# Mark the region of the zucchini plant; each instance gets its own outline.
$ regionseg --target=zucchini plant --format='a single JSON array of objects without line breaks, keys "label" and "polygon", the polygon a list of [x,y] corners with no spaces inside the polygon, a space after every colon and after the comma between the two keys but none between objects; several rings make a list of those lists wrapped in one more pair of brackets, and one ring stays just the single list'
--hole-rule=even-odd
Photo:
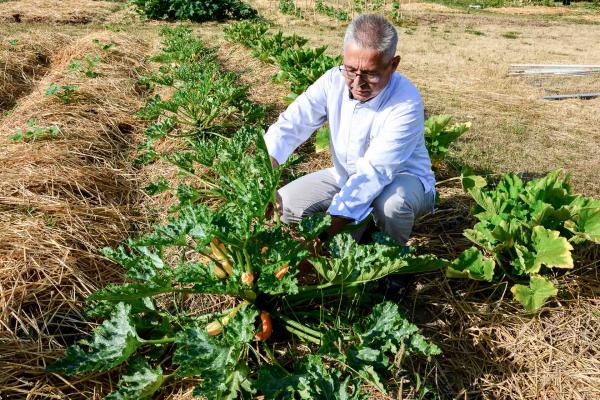
[{"label": "zucchini plant", "polygon": [[304,46],[308,40],[296,35],[284,36],[281,31],[273,35],[267,34],[268,28],[265,24],[244,21],[228,25],[224,30],[226,40],[240,43],[253,50],[253,55],[266,62],[274,62],[279,65],[280,69],[273,80],[280,83],[289,82],[291,93],[286,99],[289,103],[328,70],[341,63],[341,56],[333,57],[325,54],[326,46],[318,48],[308,48]]},{"label": "zucchini plant", "polygon": [[244,19],[255,18],[257,14],[256,10],[240,0],[130,0],[130,3],[136,6],[138,12],[151,19],[176,20],[190,20],[196,22],[200,22],[212,20],[235,19]]},{"label": "zucchini plant", "polygon": [[[393,364],[390,360],[399,352],[429,356],[439,354],[439,349],[428,341],[404,317],[396,304],[378,303],[366,317],[350,309],[347,314],[337,311],[342,299],[352,300],[373,289],[371,283],[387,275],[437,270],[446,266],[446,262],[429,255],[416,256],[411,250],[380,236],[372,244],[359,245],[347,234],[337,235],[318,252],[311,244],[328,226],[329,218],[317,215],[304,220],[294,232],[279,222],[270,221],[266,216],[268,208],[274,204],[276,190],[284,167],[272,168],[261,129],[244,127],[231,138],[218,138],[203,142],[172,156],[171,161],[197,183],[178,186],[176,191],[179,201],[169,222],[140,237],[130,239],[121,247],[104,249],[104,254],[125,269],[126,283],[109,285],[89,296],[89,315],[104,319],[91,338],[67,349],[65,356],[48,369],[73,374],[110,370],[127,363],[127,371],[121,376],[118,390],[108,395],[109,399],[149,399],[168,381],[190,377],[202,378],[193,393],[211,399],[249,398],[258,392],[270,399],[308,398],[367,399],[362,387],[366,382],[385,392],[383,379]],[[290,340],[291,334],[311,347],[311,352],[294,362],[279,360],[272,343]],[[191,299],[203,295],[222,295],[232,299],[232,307],[211,312],[193,309]],[[317,272],[310,281],[299,275],[300,264],[309,261]]]},{"label": "zucchini plant", "polygon": [[338,20],[343,22],[350,21],[350,15],[344,9],[340,9],[327,5],[321,0],[316,0],[314,4],[315,10],[319,13],[324,14],[330,17]]},{"label": "zucchini plant", "polygon": [[145,130],[146,140],[139,145],[136,165],[141,166],[155,161],[159,156],[155,148],[155,141],[172,139],[179,140],[183,138],[192,141],[209,136],[228,136],[244,125],[260,123],[264,119],[265,108],[250,102],[247,98],[248,86],[237,85],[235,73],[223,73],[219,68],[214,50],[206,48],[198,39],[194,38],[189,27],[181,26],[176,28],[164,28],[161,32],[164,39],[164,47],[161,53],[152,59],[162,64],[158,72],[141,79],[140,84],[150,88],[157,86],[168,87],[173,90],[169,98],[164,98],[158,94],[153,97],[136,113],[139,118],[151,122]]},{"label": "zucchini plant", "polygon": [[587,241],[600,243],[600,201],[572,193],[568,176],[558,170],[525,183],[514,173],[504,174],[495,186],[489,188],[485,178],[466,173],[462,177],[463,187],[476,202],[472,212],[479,221],[472,229],[465,230],[464,235],[476,245],[463,252],[448,269],[447,276],[455,278],[467,278],[491,282],[505,280],[513,283],[511,290],[514,297],[529,312],[537,311],[550,298],[559,292],[549,277],[553,269],[571,269],[575,266],[572,253],[575,246]]},{"label": "zucchini plant", "polygon": [[440,164],[447,155],[450,145],[464,133],[469,130],[471,126],[471,122],[451,124],[452,116],[448,115],[435,115],[426,119],[424,131],[425,143],[431,159],[434,170],[438,169]]}]

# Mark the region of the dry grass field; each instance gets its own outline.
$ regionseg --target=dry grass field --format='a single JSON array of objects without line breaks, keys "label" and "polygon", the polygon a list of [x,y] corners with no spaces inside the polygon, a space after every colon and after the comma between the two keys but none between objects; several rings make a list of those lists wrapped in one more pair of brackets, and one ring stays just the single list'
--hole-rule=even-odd
[{"label": "dry grass field", "polygon": [[[62,347],[90,329],[79,310],[84,297],[107,282],[121,280],[120,271],[100,256],[97,249],[120,241],[152,220],[163,219],[172,199],[147,197],[141,189],[156,177],[175,175],[173,167],[165,163],[135,171],[131,167],[132,153],[143,126],[133,116],[146,96],[135,84],[141,74],[156,67],[147,58],[159,48],[158,30],[166,23],[143,21],[122,3],[84,0],[54,1],[11,0],[0,5],[0,399],[100,398],[115,387],[114,377],[100,376],[72,380],[43,372],[46,365],[60,355]],[[408,2],[401,5],[399,54],[402,58],[399,70],[420,88],[428,114],[451,114],[459,121],[471,121],[472,127],[451,150],[451,159],[440,178],[454,177],[463,164],[489,174],[513,171],[531,178],[560,167],[571,173],[574,191],[598,198],[600,193],[600,99],[551,101],[543,100],[544,95],[600,91],[600,76],[514,77],[506,75],[511,64],[600,64],[600,9],[526,6],[479,10],[452,8],[436,3]],[[438,274],[421,277],[403,304],[410,316],[444,351],[429,364],[408,365],[407,376],[418,374],[444,399],[600,399],[600,250],[591,245],[578,252],[575,270],[559,278],[562,290],[535,318],[524,314],[510,298],[506,285],[486,286],[473,282],[451,281]],[[219,48],[219,59],[223,68],[240,74],[240,82],[251,85],[250,99],[268,106],[270,122],[286,107],[283,99],[289,89],[270,80],[278,68],[255,60],[246,48],[223,41],[224,21],[193,25],[194,32],[208,44]],[[451,259],[469,245],[461,231],[472,224],[468,211],[471,203],[456,184],[440,186],[440,212],[424,218],[416,228],[413,242],[428,251]],[[329,54],[339,54],[345,24],[314,12],[312,0],[297,0],[305,18],[301,19],[280,14],[275,0],[247,0],[277,29],[307,37],[311,46],[327,45]],[[33,117],[41,126],[60,125],[60,136],[51,142],[13,143],[7,137]],[[89,80],[69,73],[70,63],[98,53],[103,60],[97,66],[101,79]],[[77,85],[78,104],[63,104],[43,93],[51,83]],[[404,376],[388,382],[389,396],[373,393],[373,399],[419,398],[406,389]],[[329,164],[329,154],[308,154],[300,170],[306,173]],[[191,397],[189,386],[170,386],[162,397],[183,400]],[[108,51],[99,50],[93,40],[117,44]]]}]

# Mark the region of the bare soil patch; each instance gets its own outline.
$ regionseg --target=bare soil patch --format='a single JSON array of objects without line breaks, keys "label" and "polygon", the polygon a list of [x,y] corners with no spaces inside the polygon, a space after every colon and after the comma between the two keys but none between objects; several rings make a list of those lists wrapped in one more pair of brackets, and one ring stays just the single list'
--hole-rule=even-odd
[{"label": "bare soil patch", "polygon": [[86,24],[92,22],[102,22],[109,15],[115,11],[120,9],[122,5],[118,3],[106,1],[86,0],[47,0],[43,1],[31,0],[17,0],[4,3],[0,3],[0,22],[5,23],[18,23],[25,22],[46,23],[69,24]]}]

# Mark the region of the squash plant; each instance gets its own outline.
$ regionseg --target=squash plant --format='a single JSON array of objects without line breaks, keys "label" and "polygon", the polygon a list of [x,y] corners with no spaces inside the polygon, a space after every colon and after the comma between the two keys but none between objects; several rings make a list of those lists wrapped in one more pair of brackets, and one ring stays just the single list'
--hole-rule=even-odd
[{"label": "squash plant", "polygon": [[[120,378],[119,388],[106,398],[113,399],[149,399],[167,382],[188,377],[201,377],[193,393],[212,399],[249,398],[258,392],[270,399],[308,398],[367,399],[361,387],[366,382],[384,391],[383,378],[392,366],[391,358],[400,352],[432,356],[440,350],[428,341],[405,319],[397,306],[390,303],[376,304],[367,317],[354,312],[345,315],[337,310],[342,299],[351,299],[373,289],[371,283],[387,275],[437,270],[446,266],[444,261],[428,255],[419,256],[379,235],[372,244],[359,245],[347,234],[337,235],[317,253],[311,244],[330,223],[326,216],[314,216],[303,221],[294,233],[283,224],[266,219],[267,209],[273,205],[283,167],[272,168],[260,128],[242,128],[233,137],[201,141],[171,158],[183,174],[196,179],[196,184],[179,185],[177,192],[179,201],[169,222],[140,237],[130,239],[121,247],[104,249],[105,255],[123,267],[127,278],[125,283],[109,285],[91,295],[89,315],[104,319],[91,338],[67,349],[65,356],[48,369],[73,374],[110,370],[127,363],[127,370]],[[272,342],[290,340],[290,334],[312,346],[312,351],[295,362],[278,361]],[[210,313],[199,312],[190,307],[189,297],[211,294],[228,296],[235,299],[233,307]],[[307,260],[313,264],[317,273],[310,283],[299,278],[299,265]],[[211,207],[204,202],[211,198]]]},{"label": "squash plant", "polygon": [[447,155],[450,145],[463,134],[471,128],[471,122],[451,124],[453,116],[447,115],[435,115],[426,119],[424,131],[425,143],[431,159],[434,170],[438,169],[441,163]]},{"label": "squash plant", "polygon": [[151,19],[182,20],[188,20],[199,22],[212,20],[235,19],[244,19],[255,18],[257,14],[256,10],[240,0],[130,0],[131,4],[135,5],[138,12]]},{"label": "squash plant", "polygon": [[161,65],[158,72],[140,79],[139,84],[147,89],[151,89],[157,86],[170,88],[172,93],[168,99],[158,94],[151,98],[136,114],[139,118],[150,122],[145,131],[146,140],[139,145],[135,166],[141,166],[154,162],[159,156],[154,144],[159,140],[188,138],[192,140],[203,137],[215,135],[228,136],[244,125],[261,123],[265,114],[265,108],[249,101],[247,97],[248,87],[237,84],[237,76],[233,73],[223,73],[218,66],[215,49],[206,48],[203,43],[193,36],[189,27],[181,26],[174,28],[164,28],[161,32],[164,47],[159,55],[152,58]]},{"label": "squash plant", "polygon": [[240,43],[253,50],[253,55],[264,61],[273,62],[279,65],[280,69],[273,80],[280,83],[288,82],[292,93],[285,99],[291,102],[295,97],[304,91],[325,72],[341,63],[341,56],[333,57],[325,54],[326,46],[318,48],[310,48],[304,47],[307,40],[296,35],[284,36],[281,31],[273,35],[268,33],[268,28],[265,24],[246,21],[231,24],[224,29],[226,40]]},{"label": "squash plant", "polygon": [[472,196],[476,203],[471,213],[480,221],[471,229],[465,230],[464,234],[475,246],[463,252],[448,269],[447,276],[460,277],[486,281],[508,280],[513,283],[511,291],[516,300],[529,312],[535,312],[550,298],[559,292],[548,276],[553,269],[572,269],[574,265],[572,252],[575,246],[586,241],[600,243],[600,201],[572,193],[568,176],[556,170],[541,178],[525,182],[513,173],[504,174],[494,187],[489,187],[485,178],[467,173],[462,174],[463,188]]}]

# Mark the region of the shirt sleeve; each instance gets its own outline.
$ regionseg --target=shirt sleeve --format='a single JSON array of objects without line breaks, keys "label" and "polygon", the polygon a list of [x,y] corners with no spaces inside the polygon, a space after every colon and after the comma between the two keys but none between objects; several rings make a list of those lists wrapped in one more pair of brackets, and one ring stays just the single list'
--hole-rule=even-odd
[{"label": "shirt sleeve", "polygon": [[397,173],[402,171],[404,163],[409,159],[418,144],[423,140],[424,122],[423,106],[421,100],[402,110],[394,110],[385,121],[385,127],[369,146],[363,157],[359,158],[356,163],[356,172],[345,183],[338,194],[334,197],[328,210],[329,214],[360,221],[367,217],[372,211],[371,203],[394,178]]},{"label": "shirt sleeve", "polygon": [[303,93],[296,98],[283,113],[281,113],[276,123],[270,126],[264,138],[270,156],[274,157],[280,165],[284,163],[297,147],[307,140],[313,132],[320,128],[327,120],[327,94],[331,83],[332,69],[323,75],[316,81]]}]

